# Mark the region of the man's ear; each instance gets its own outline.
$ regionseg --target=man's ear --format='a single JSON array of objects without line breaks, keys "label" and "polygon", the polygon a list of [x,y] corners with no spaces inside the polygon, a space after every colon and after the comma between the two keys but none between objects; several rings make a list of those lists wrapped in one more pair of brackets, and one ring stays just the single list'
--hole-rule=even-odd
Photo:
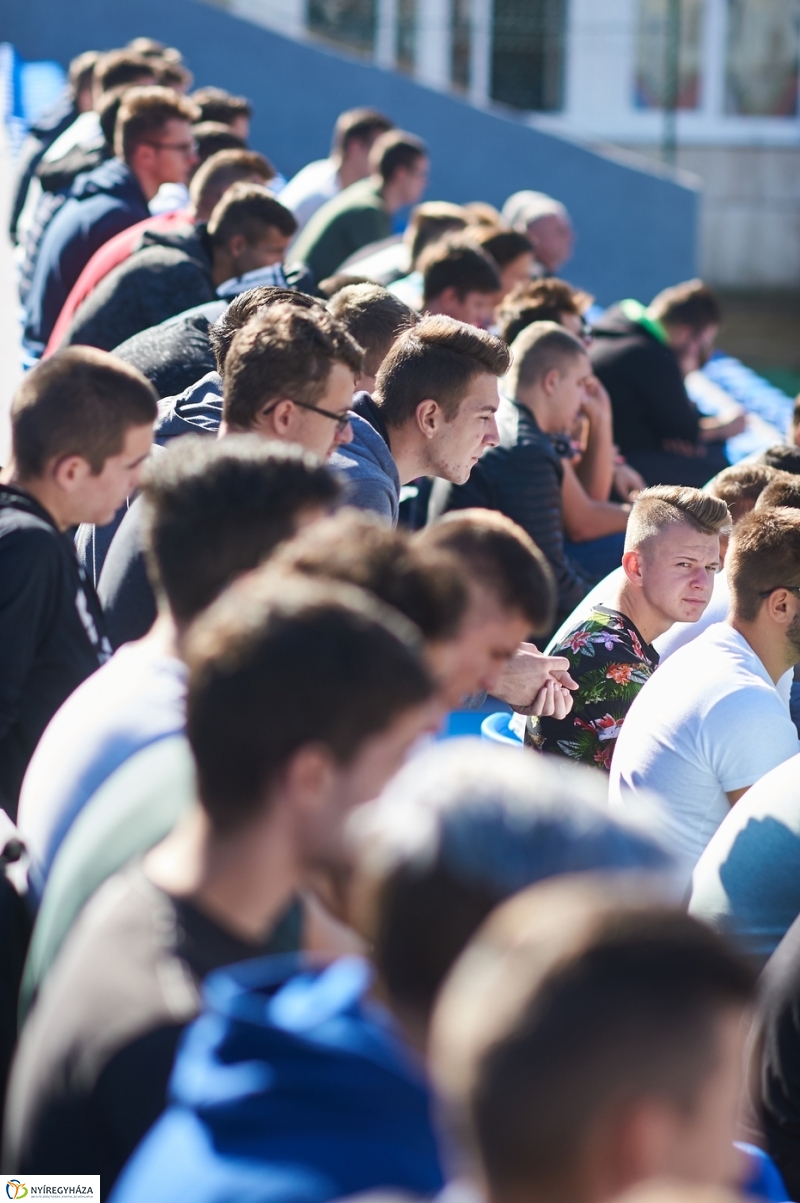
[{"label": "man's ear", "polygon": [[267,437],[276,437],[280,439],[290,439],[297,412],[297,408],[291,399],[282,399],[276,403],[270,402],[265,408],[268,412],[259,412],[253,424],[252,430]]},{"label": "man's ear", "polygon": [[310,743],[299,748],[289,760],[283,772],[283,781],[286,788],[303,808],[315,809],[320,797],[328,793],[335,770],[335,766],[330,751],[321,744]]},{"label": "man's ear", "polygon": [[771,619],[779,626],[788,627],[793,622],[798,610],[798,602],[794,594],[785,589],[777,589],[770,593],[764,601]]},{"label": "man's ear", "polygon": [[230,238],[225,249],[232,259],[237,259],[242,255],[247,245],[247,240],[243,234],[233,234]]},{"label": "man's ear", "polygon": [[551,397],[553,396],[561,379],[561,372],[556,368],[551,368],[541,379],[540,386],[546,396]]},{"label": "man's ear", "polygon": [[642,563],[642,557],[641,552],[634,550],[624,553],[621,562],[622,567],[627,580],[632,584],[638,587],[642,587],[643,582]]},{"label": "man's ear", "polygon": [[77,455],[68,455],[51,462],[50,473],[55,484],[66,492],[73,492],[92,474],[90,465],[84,457]]},{"label": "man's ear", "polygon": [[441,425],[442,419],[442,409],[434,399],[426,399],[419,404],[415,412],[416,425],[426,439],[434,437]]}]

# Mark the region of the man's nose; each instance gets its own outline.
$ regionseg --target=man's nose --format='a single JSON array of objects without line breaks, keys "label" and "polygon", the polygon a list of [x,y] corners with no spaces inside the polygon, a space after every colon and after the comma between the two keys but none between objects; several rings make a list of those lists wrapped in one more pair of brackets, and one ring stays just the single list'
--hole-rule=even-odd
[{"label": "man's nose", "polygon": [[493,414],[483,442],[488,447],[492,447],[499,444],[499,435],[496,418]]}]

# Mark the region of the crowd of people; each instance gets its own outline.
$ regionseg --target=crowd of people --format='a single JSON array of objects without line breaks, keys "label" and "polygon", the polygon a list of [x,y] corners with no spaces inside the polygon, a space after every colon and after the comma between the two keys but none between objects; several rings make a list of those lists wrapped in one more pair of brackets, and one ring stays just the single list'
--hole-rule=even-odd
[{"label": "crowd of people", "polygon": [[[541,191],[516,192],[502,207],[426,199],[429,148],[372,107],[339,116],[330,154],[288,179],[248,144],[251,104],[216,87],[197,88],[179,50],[139,37],[127,47],[75,59],[64,99],[33,128],[21,153],[11,219],[27,372],[11,406],[12,454],[0,477],[0,875],[2,1163],[8,1174],[100,1174],[102,1197],[121,1203],[327,1202],[367,1193],[386,1200],[448,1196],[491,1203],[667,1203],[800,1198],[800,439],[731,466],[725,443],[747,423],[741,409],[703,417],[684,382],[710,358],[722,316],[714,291],[697,279],[602,310],[561,276],[575,241],[567,208]],[[505,741],[441,738],[449,711],[513,713]]]}]

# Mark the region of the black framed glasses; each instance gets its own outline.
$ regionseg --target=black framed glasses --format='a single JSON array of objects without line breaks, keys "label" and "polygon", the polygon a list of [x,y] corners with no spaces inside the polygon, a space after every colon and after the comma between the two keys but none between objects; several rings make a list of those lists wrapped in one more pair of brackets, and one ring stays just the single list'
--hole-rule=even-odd
[{"label": "black framed glasses", "polygon": [[774,592],[780,589],[784,589],[792,593],[796,596],[800,597],[800,586],[776,585],[767,590],[759,592],[758,596],[764,598],[769,596]]},{"label": "black framed glasses", "polygon": [[[337,414],[315,405],[308,403],[300,402],[290,398],[293,404],[326,417],[330,419],[336,423],[337,430],[337,434],[342,434],[349,424],[351,419],[350,411],[347,411],[343,414]],[[280,402],[279,400],[262,411],[262,416],[266,416],[272,412]]]}]

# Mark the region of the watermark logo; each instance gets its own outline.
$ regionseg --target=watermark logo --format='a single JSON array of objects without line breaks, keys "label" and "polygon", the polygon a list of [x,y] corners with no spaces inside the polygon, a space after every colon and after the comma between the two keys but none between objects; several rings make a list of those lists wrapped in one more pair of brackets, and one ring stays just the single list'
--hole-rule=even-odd
[{"label": "watermark logo", "polygon": [[39,1199],[85,1199],[100,1201],[100,1179],[98,1175],[27,1175],[25,1181],[15,1178],[8,1178],[5,1185],[6,1195],[9,1200],[27,1200],[31,1203]]},{"label": "watermark logo", "polygon": [[8,1198],[12,1200],[20,1200],[28,1196],[29,1192],[27,1186],[18,1179],[12,1178],[7,1181],[6,1186],[6,1193]]}]

